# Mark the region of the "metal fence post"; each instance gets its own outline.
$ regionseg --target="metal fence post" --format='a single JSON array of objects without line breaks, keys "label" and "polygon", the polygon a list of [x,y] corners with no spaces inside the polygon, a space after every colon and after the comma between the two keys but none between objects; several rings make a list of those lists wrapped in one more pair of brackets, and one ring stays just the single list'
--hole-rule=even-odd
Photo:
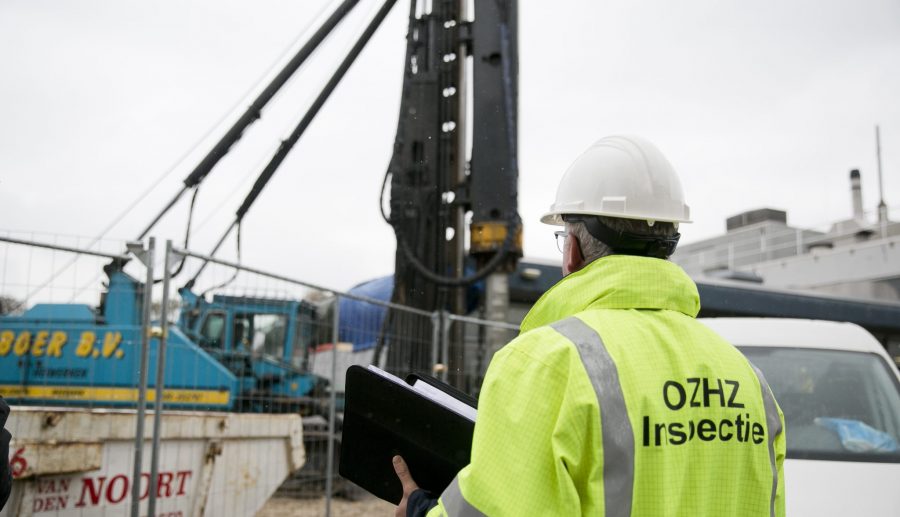
[{"label": "metal fence post", "polygon": [[334,450],[336,419],[336,385],[337,359],[337,350],[339,338],[340,308],[340,304],[341,296],[336,294],[334,306],[332,327],[332,359],[329,414],[328,425],[329,430],[328,435],[326,473],[326,502],[325,517],[331,517],[331,504],[333,488],[334,464]]},{"label": "metal fence post", "polygon": [[153,274],[153,269],[155,249],[155,238],[151,237],[149,241],[149,247],[145,250],[142,245],[130,245],[129,249],[146,266],[146,278],[144,286],[141,321],[141,356],[139,370],[136,431],[134,443],[134,459],[131,498],[131,517],[139,517],[140,493],[140,484],[142,464],[142,453],[144,438],[145,412],[147,383],[147,373],[149,358],[150,320],[150,306],[152,302]]},{"label": "metal fence post", "polygon": [[[440,324],[439,326],[440,332],[441,357],[445,358],[445,368],[442,369],[440,379],[444,382],[448,381],[449,370],[450,340],[450,325],[454,323],[448,317],[449,313],[445,310],[440,310]],[[462,379],[462,385],[464,386],[466,382],[465,379],[466,372],[465,363],[456,365],[462,370],[456,375],[457,379]],[[460,356],[465,357],[464,348],[464,337],[458,345],[460,348]],[[464,331],[460,334],[464,336]]]},{"label": "metal fence post", "polygon": [[161,331],[158,338],[157,373],[155,391],[153,430],[150,477],[148,490],[149,494],[147,516],[154,516],[156,508],[161,424],[161,415],[163,410],[165,366],[168,325],[168,307],[171,279],[172,241],[167,239],[163,264],[164,269],[163,276],[163,286],[160,323]]},{"label": "metal fence post", "polygon": [[[440,315],[440,311],[436,311],[431,314],[432,333],[431,352],[431,366],[432,364],[431,373],[433,374],[438,373],[438,366],[442,361],[446,361],[444,357],[439,355],[440,351],[439,345],[440,343],[440,323],[439,319]],[[444,367],[439,370],[443,371]]]}]

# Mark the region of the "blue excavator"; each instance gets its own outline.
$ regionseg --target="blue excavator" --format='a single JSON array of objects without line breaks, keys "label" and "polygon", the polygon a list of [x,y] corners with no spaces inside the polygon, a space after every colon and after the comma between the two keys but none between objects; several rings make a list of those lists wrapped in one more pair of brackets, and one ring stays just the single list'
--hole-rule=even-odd
[{"label": "blue excavator", "polygon": [[[164,401],[169,408],[273,412],[310,412],[316,408],[314,397],[328,382],[305,371],[306,353],[314,343],[315,307],[307,302],[217,295],[208,301],[183,288],[181,313],[177,325],[168,327]],[[109,280],[99,308],[83,304],[36,304],[20,315],[0,316],[0,394],[14,404],[50,405],[59,404],[96,407],[133,405],[137,398],[136,380],[141,354],[142,284],[119,268],[107,268]],[[156,371],[158,335],[151,340],[149,371]]]}]

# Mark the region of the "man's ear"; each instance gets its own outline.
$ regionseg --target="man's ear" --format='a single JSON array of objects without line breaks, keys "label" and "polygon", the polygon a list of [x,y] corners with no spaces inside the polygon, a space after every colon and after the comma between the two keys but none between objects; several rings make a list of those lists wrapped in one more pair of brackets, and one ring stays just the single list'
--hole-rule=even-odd
[{"label": "man's ear", "polygon": [[579,271],[580,269],[584,267],[584,259],[582,255],[580,243],[577,237],[569,232],[563,254],[563,276]]}]

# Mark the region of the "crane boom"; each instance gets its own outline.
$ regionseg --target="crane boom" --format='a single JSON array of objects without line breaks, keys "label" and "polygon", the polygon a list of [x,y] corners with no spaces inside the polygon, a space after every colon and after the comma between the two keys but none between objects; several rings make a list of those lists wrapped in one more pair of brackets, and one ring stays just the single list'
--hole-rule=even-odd
[{"label": "crane boom", "polygon": [[240,139],[247,128],[261,117],[261,112],[264,107],[313,53],[332,31],[358,3],[360,0],[344,0],[303,46],[259,94],[243,113],[183,181],[183,186],[158,214],[157,214],[135,240],[143,240],[152,229],[188,190],[199,185],[219,162]]}]

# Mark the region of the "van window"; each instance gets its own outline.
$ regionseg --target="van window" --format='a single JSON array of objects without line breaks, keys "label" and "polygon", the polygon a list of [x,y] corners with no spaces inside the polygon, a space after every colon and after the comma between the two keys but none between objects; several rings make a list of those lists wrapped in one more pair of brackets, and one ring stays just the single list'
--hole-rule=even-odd
[{"label": "van window", "polygon": [[892,462],[900,462],[900,385],[884,360],[876,354],[857,352],[811,349],[769,347],[739,347],[750,360],[762,370],[785,416],[788,458]]}]

